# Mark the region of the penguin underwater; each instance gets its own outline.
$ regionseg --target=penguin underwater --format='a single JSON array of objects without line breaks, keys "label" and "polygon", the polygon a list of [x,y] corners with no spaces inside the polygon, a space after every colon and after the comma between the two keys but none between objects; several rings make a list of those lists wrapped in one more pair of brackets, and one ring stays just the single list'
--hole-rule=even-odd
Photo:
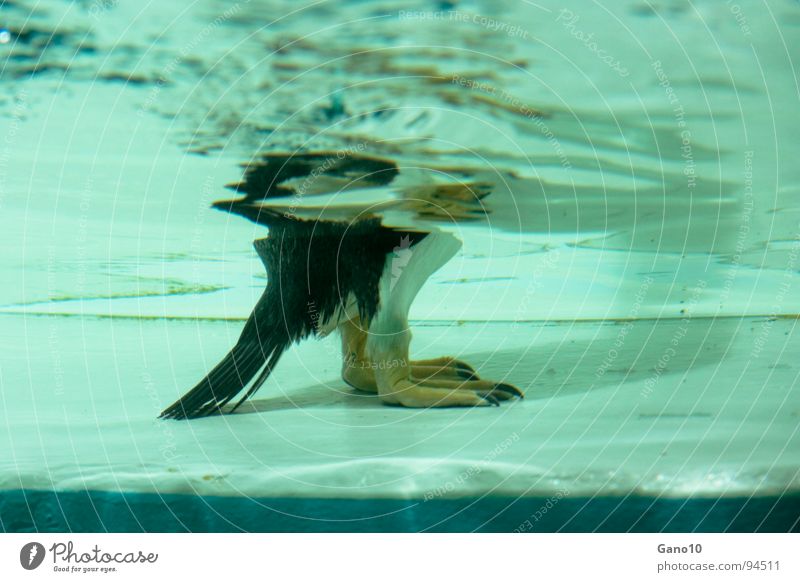
[{"label": "penguin underwater", "polygon": [[400,195],[391,200],[330,204],[331,197],[347,198],[351,193],[389,191],[401,172],[393,161],[342,151],[267,155],[246,165],[243,181],[228,186],[245,197],[213,203],[213,208],[236,214],[268,228],[268,235],[252,243],[267,271],[268,282],[233,348],[200,382],[161,413],[160,418],[191,419],[234,411],[264,384],[289,346],[310,336],[325,336],[337,330],[342,336],[342,380],[359,391],[377,394],[383,403],[414,408],[496,406],[500,401],[523,397],[523,393],[511,384],[481,379],[469,364],[448,356],[424,360],[409,359],[410,333],[408,318],[410,307],[426,280],[457,254],[463,243],[452,233],[436,228],[432,221],[397,226],[385,218],[391,214],[427,219],[468,219],[482,211],[482,199],[490,193],[490,186],[475,182],[393,188]]}]

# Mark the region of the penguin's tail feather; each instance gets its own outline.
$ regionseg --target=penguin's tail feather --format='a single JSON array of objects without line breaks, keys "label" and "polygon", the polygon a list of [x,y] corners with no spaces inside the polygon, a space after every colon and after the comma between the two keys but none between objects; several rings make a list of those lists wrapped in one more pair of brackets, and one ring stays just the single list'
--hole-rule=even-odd
[{"label": "penguin's tail feather", "polygon": [[225,406],[229,403],[255,378],[245,394],[228,412],[232,412],[257,391],[268,377],[291,342],[285,330],[271,322],[258,322],[258,314],[264,312],[257,307],[249,319],[237,343],[225,357],[213,368],[209,374],[188,392],[160,414],[160,418],[175,419],[188,419],[220,414]]}]

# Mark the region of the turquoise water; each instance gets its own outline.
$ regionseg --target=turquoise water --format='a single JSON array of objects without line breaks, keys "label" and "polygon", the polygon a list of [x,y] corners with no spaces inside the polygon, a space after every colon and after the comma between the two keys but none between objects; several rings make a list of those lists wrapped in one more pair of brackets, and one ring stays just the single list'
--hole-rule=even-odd
[{"label": "turquoise water", "polygon": [[[446,501],[482,497],[498,500],[635,496],[673,500],[793,496],[799,485],[797,333],[800,233],[797,66],[800,6],[791,1],[578,3],[568,9],[551,2],[198,2],[194,3],[68,2],[4,2],[0,10],[0,244],[4,250],[0,294],[0,419],[0,490],[221,496],[235,498]],[[414,357],[458,356],[474,365],[482,376],[519,385],[527,399],[494,409],[409,410],[383,407],[375,397],[353,392],[341,379],[338,339],[311,340],[290,350],[261,392],[235,415],[181,423],[156,421],[159,411],[199,380],[232,346],[267,279],[251,245],[266,229],[209,207],[237,194],[224,186],[241,180],[243,167],[266,156],[302,155],[380,159],[399,168],[391,184],[379,184],[348,173],[288,179],[271,207],[325,220],[374,210],[388,225],[451,231],[465,243],[460,253],[431,278],[411,309]],[[530,512],[519,510],[502,523],[524,522]],[[798,509],[781,504],[784,525]]]}]

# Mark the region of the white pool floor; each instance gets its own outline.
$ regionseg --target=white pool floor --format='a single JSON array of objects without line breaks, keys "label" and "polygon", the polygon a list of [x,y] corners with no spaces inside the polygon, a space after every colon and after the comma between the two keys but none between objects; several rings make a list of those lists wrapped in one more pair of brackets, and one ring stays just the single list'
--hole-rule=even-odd
[{"label": "white pool floor", "polygon": [[[269,383],[234,415],[185,422],[156,420],[157,413],[193,383],[226,351],[241,322],[111,319],[50,316],[28,317],[2,316],[3,387],[2,415],[0,488],[125,491],[261,497],[420,498],[489,495],[514,496],[647,494],[666,497],[777,495],[796,491],[800,482],[799,412],[796,319],[693,319],[666,367],[659,365],[681,325],[680,320],[636,322],[609,368],[608,343],[625,324],[596,322],[512,325],[507,323],[424,324],[415,328],[414,356],[455,355],[473,363],[483,376],[515,383],[526,391],[526,400],[486,409],[409,410],[383,406],[376,397],[355,392],[339,379],[337,346],[333,339],[309,341],[287,353]],[[770,340],[755,358],[751,356],[760,337]]]}]

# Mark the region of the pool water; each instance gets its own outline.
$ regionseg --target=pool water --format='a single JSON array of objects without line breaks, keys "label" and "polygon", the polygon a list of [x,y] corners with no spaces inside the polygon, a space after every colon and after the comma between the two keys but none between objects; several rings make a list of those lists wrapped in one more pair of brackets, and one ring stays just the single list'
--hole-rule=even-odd
[{"label": "pool water", "polygon": [[[0,4],[0,271],[0,527],[11,530],[197,530],[784,531],[796,528],[800,514],[800,392],[796,325],[800,306],[800,152],[796,55],[800,44],[800,3],[643,1],[559,3],[515,1],[388,2],[199,1],[191,3],[11,1]],[[288,351],[267,384],[235,414],[183,422],[157,420],[158,413],[197,382],[234,344],[268,277],[251,245],[267,229],[210,206],[238,195],[227,187],[266,156],[384,159],[399,170],[389,185],[344,174],[285,181],[285,196],[268,202],[304,216],[328,217],[379,209],[387,225],[448,230],[464,241],[461,252],[427,282],[411,310],[413,357],[458,356],[488,378],[516,384],[527,397],[497,408],[420,410],[387,407],[343,383],[338,338],[305,341]]]}]

